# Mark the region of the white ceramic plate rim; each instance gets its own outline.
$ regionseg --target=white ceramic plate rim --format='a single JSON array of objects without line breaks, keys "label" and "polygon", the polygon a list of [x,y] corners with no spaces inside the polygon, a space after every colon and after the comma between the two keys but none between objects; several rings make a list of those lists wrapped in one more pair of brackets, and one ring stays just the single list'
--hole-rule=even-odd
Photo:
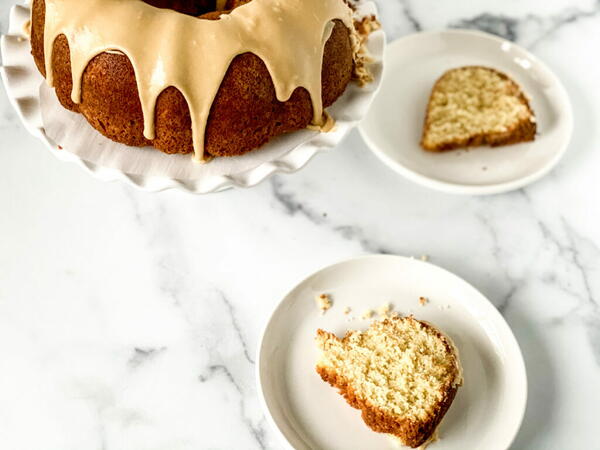
[{"label": "white ceramic plate rim", "polygon": [[[538,58],[523,47],[494,35],[476,30],[458,29],[419,32],[400,38],[389,44],[385,51],[384,61],[391,55],[396,47],[406,45],[411,41],[435,34],[454,34],[486,39],[499,44],[509,42],[512,47],[526,54],[529,58],[546,71],[558,93],[564,108],[561,120],[565,121],[567,127],[563,141],[556,144],[559,149],[553,158],[549,159],[545,165],[536,171],[528,175],[512,181],[482,186],[474,186],[469,184],[451,183],[432,178],[414,171],[397,161],[389,157],[369,136],[362,123],[358,127],[361,135],[366,144],[382,162],[404,177],[422,186],[447,193],[465,195],[489,195],[502,193],[518,189],[537,181],[553,169],[558,163],[568,148],[573,130],[573,115],[571,102],[564,86],[560,80],[549,67]],[[385,70],[383,83],[385,81]]]},{"label": "white ceramic plate rim", "polygon": [[[105,167],[83,159],[73,153],[63,150],[47,135],[41,122],[40,92],[31,86],[28,92],[12,88],[10,69],[21,70],[19,65],[7,64],[8,46],[9,40],[26,38],[23,33],[24,14],[29,15],[29,4],[27,0],[25,4],[12,6],[10,13],[8,34],[0,36],[0,54],[2,61],[0,72],[9,100],[26,129],[34,136],[42,141],[54,156],[63,161],[74,163],[98,179],[109,182],[120,181],[149,192],[155,192],[171,189],[176,189],[195,194],[203,194],[222,191],[233,187],[244,188],[253,187],[276,173],[293,173],[304,167],[316,154],[330,150],[337,146],[357,124],[359,120],[338,122],[340,133],[325,133],[318,134],[277,158],[263,163],[252,169],[228,175],[214,175],[201,178],[188,180],[172,178],[165,176],[155,176],[128,173],[114,168]],[[374,64],[373,71],[379,74],[371,88],[373,88],[365,108],[366,113],[381,84],[383,65],[383,60]],[[377,30],[372,35],[376,48],[380,49],[382,54],[385,48],[386,40],[384,30]],[[360,6],[376,13],[376,7],[373,2],[367,1]],[[29,111],[24,111],[24,105],[28,105]],[[41,83],[43,78],[36,71]]]},{"label": "white ceramic plate rim", "polygon": [[479,291],[465,280],[447,270],[436,265],[409,257],[393,255],[374,254],[376,255],[365,255],[347,259],[325,266],[305,277],[287,292],[276,306],[266,321],[261,333],[256,355],[256,366],[255,373],[257,389],[261,405],[267,420],[273,430],[275,430],[281,442],[285,444],[286,448],[295,450],[271,413],[268,401],[263,388],[264,380],[261,373],[264,363],[261,357],[266,338],[272,322],[296,289],[320,273],[338,266],[362,260],[393,259],[407,260],[415,264],[422,264],[427,265],[454,279],[469,289],[479,300],[477,307],[493,320],[500,329],[504,335],[503,342],[509,347],[516,357],[514,361],[516,374],[512,387],[518,395],[518,410],[515,408],[512,424],[512,431],[506,435],[506,450],[513,443],[521,427],[526,410],[528,391],[526,368],[522,352],[517,339],[504,318],[492,303]]}]

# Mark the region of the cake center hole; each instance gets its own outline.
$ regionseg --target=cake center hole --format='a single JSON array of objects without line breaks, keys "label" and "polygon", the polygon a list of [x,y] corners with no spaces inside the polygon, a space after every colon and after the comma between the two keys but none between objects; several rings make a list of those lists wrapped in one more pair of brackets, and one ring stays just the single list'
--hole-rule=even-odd
[{"label": "cake center hole", "polygon": [[158,8],[171,9],[186,15],[195,16],[199,16],[210,12],[221,11],[226,9],[227,0],[142,0],[146,3]]}]

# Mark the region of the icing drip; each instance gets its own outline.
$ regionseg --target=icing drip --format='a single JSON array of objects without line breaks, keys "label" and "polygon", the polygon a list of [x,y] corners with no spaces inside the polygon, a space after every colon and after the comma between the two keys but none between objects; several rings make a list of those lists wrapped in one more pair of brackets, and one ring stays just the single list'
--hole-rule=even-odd
[{"label": "icing drip", "polygon": [[287,101],[297,87],[304,87],[310,95],[313,109],[313,124],[319,126],[324,124],[321,90],[321,68],[325,44],[332,31],[334,19],[340,19],[353,34],[352,10],[341,0],[255,0],[221,16],[219,20],[204,20],[182,14],[173,10],[156,8],[140,0],[46,0],[46,12],[44,40],[46,76],[49,85],[53,85],[51,50],[56,37],[63,33],[69,42],[73,83],[72,100],[78,104],[81,99],[81,79],[87,64],[98,54],[108,51],[120,51],[128,57],[135,72],[144,121],[144,135],[148,140],[155,137],[154,110],[158,95],[169,86],[176,87],[183,95],[189,106],[192,123],[194,158],[199,161],[204,159],[204,141],[206,125],[211,106],[230,63],[237,55],[250,52],[261,58],[270,73],[278,101]]}]

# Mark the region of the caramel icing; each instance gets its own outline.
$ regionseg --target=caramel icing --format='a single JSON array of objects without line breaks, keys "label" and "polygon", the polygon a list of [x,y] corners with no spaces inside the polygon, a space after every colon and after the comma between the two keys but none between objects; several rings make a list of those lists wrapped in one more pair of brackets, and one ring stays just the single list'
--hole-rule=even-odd
[{"label": "caramel icing", "polygon": [[144,135],[148,140],[155,137],[154,110],[158,95],[167,87],[174,86],[184,95],[190,110],[195,161],[204,161],[204,141],[206,125],[211,106],[230,63],[237,55],[250,52],[261,58],[270,73],[278,101],[287,101],[297,87],[304,87],[310,95],[313,111],[313,125],[325,126],[321,90],[321,68],[325,44],[332,32],[334,19],[340,19],[351,32],[352,40],[356,39],[352,19],[352,10],[341,0],[253,0],[214,20],[204,20],[179,13],[173,10],[156,8],[140,0],[46,0],[46,12],[44,42],[47,83],[52,86],[53,82],[51,50],[56,37],[64,33],[69,43],[73,83],[72,100],[78,104],[81,99],[81,78],[88,63],[98,54],[108,51],[122,52],[129,58],[135,72],[139,96],[144,117]]}]

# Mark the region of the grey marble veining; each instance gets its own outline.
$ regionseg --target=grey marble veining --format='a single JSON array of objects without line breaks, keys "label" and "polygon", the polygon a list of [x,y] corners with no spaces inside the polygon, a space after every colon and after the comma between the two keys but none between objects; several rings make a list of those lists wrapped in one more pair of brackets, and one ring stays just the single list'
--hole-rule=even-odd
[{"label": "grey marble veining", "polygon": [[[372,156],[354,131],[337,150],[320,155],[299,173],[274,177],[255,188],[197,197],[177,192],[147,194],[122,185],[98,182],[75,166],[57,161],[20,124],[2,90],[0,100],[0,355],[0,449],[103,450],[273,449],[284,448],[263,416],[254,381],[256,351],[261,330],[275,303],[301,278],[328,263],[367,252],[430,256],[431,261],[460,275],[481,290],[505,316],[523,349],[529,378],[529,401],[525,420],[513,449],[599,449],[595,433],[600,392],[600,218],[598,170],[600,166],[600,92],[600,66],[595,55],[600,47],[600,0],[441,2],[437,0],[379,0],[380,16],[391,40],[416,31],[453,27],[485,30],[524,45],[548,63],[564,81],[573,103],[576,118],[573,144],[561,164],[543,180],[516,192],[484,198],[454,197],[422,189],[395,175]],[[0,0],[0,31],[6,30],[10,0]]]}]

